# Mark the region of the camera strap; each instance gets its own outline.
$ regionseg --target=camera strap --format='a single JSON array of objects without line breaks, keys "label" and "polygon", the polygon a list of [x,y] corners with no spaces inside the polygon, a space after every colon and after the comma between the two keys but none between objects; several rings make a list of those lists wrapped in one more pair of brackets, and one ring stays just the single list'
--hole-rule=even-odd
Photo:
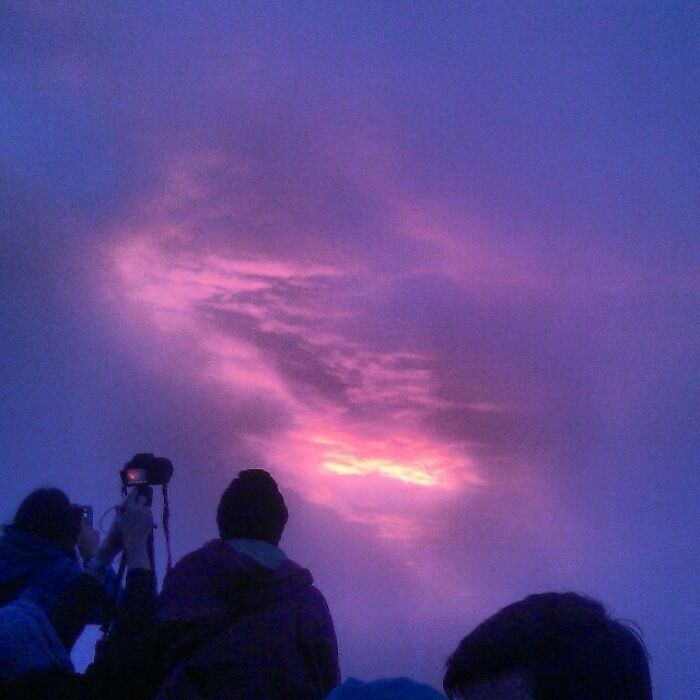
[{"label": "camera strap", "polygon": [[162,484],[163,504],[162,522],[167,554],[166,573],[172,569],[172,557],[170,539],[169,521],[170,517],[170,511],[168,495],[168,488],[167,483]]}]

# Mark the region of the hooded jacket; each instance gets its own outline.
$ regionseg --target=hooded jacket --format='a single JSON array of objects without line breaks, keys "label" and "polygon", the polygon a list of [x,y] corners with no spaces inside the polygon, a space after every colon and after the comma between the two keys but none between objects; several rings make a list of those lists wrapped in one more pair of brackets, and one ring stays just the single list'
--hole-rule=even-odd
[{"label": "hooded jacket", "polygon": [[83,573],[77,559],[47,540],[8,526],[0,541],[0,605],[6,605],[23,593],[47,615],[51,614],[58,600],[65,588]]},{"label": "hooded jacket", "polygon": [[232,700],[321,700],[340,682],[335,631],[325,599],[314,585],[310,572],[287,558],[273,569],[240,552],[224,540],[214,540],[182,559],[165,579],[159,605],[156,645],[164,665],[166,680],[161,690],[160,698],[212,698]]},{"label": "hooded jacket", "polygon": [[50,621],[37,605],[21,598],[0,609],[0,699],[9,700],[152,700],[153,694],[150,649],[156,602],[155,580],[150,570],[134,569],[127,572],[125,591],[119,600],[113,625],[108,636],[101,643],[94,663],[89,666],[84,675],[74,672],[69,656]]},{"label": "hooded jacket", "polygon": [[45,613],[35,604],[27,600],[20,599],[12,602],[0,609],[0,682],[11,681],[28,673],[46,671],[56,668],[72,671],[73,667],[69,656],[58,637]]},{"label": "hooded jacket", "polygon": [[87,624],[96,624],[102,621],[105,605],[117,578],[109,571],[104,588],[92,577],[84,572],[75,555],[70,554],[47,540],[9,526],[0,540],[0,606],[6,605],[16,599],[30,602],[37,606],[49,619],[65,648],[69,652]]}]

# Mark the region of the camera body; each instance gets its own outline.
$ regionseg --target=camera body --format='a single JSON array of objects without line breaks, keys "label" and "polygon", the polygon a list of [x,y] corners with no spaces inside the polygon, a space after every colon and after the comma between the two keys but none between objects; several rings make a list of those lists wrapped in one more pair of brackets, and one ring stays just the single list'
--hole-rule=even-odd
[{"label": "camera body", "polygon": [[126,489],[132,487],[145,487],[168,484],[173,474],[173,466],[171,461],[166,458],[160,457],[156,457],[151,453],[139,453],[132,458],[120,472],[123,487]]}]

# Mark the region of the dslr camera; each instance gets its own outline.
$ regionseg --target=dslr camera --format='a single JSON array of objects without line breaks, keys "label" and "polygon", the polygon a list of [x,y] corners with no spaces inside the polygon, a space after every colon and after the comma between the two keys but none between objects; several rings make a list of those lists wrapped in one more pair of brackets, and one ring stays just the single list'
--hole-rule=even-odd
[{"label": "dslr camera", "polygon": [[173,474],[173,465],[169,459],[162,457],[156,457],[151,453],[138,453],[130,460],[120,472],[123,488],[135,487],[164,486],[168,484]]}]

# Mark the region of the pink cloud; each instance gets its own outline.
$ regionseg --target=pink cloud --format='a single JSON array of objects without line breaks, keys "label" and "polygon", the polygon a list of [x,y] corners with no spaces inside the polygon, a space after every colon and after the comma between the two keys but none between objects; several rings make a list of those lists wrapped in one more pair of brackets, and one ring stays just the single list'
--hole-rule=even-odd
[{"label": "pink cloud", "polygon": [[[250,435],[245,439],[270,463],[285,471],[310,499],[333,505],[344,518],[371,525],[386,536],[405,538],[420,527],[413,512],[416,493],[431,494],[426,509],[439,503],[445,493],[484,486],[485,477],[466,440],[439,440],[424,428],[425,419],[434,410],[462,406],[477,411],[499,410],[495,401],[457,401],[440,396],[434,375],[434,357],[409,346],[382,349],[368,339],[355,299],[360,291],[377,285],[372,276],[363,275],[361,261],[351,257],[341,266],[337,259],[301,264],[295,254],[265,256],[247,246],[221,245],[200,242],[196,233],[206,226],[213,209],[206,203],[199,214],[183,205],[208,199],[207,190],[198,177],[186,175],[178,166],[175,182],[162,199],[146,203],[138,216],[121,229],[111,250],[117,291],[134,314],[149,320],[164,337],[186,337],[197,360],[196,381],[215,383],[238,395],[263,393],[295,417],[293,427],[273,439]],[[368,493],[373,494],[372,506],[366,506]]]}]

